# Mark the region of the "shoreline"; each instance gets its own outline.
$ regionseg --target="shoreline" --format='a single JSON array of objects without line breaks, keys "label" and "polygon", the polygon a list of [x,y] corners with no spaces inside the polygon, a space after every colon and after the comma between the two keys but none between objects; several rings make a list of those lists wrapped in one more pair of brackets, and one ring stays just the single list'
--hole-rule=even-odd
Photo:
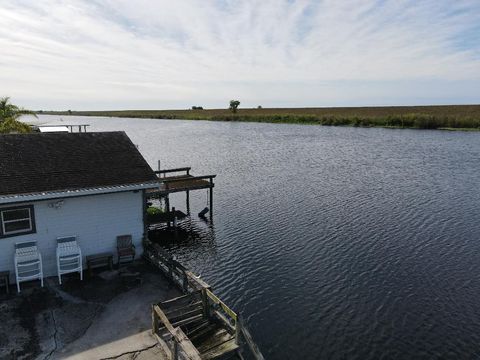
[{"label": "shoreline", "polygon": [[240,109],[235,115],[227,109],[183,110],[124,110],[102,111],[40,111],[36,114],[45,115],[114,117],[127,118],[186,120],[197,120],[235,122],[249,122],[287,124],[335,126],[370,127],[378,127],[398,129],[433,129],[453,131],[480,131],[480,105],[444,105],[440,106],[418,106],[336,108],[274,108]]}]

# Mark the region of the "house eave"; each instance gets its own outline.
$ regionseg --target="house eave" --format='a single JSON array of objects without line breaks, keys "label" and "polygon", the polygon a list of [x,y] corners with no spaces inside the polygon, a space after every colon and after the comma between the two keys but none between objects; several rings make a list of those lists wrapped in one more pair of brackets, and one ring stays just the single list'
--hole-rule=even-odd
[{"label": "house eave", "polygon": [[88,188],[68,190],[49,191],[33,193],[0,195],[0,205],[23,202],[28,202],[63,198],[67,198],[92,195],[96,195],[130,191],[159,188],[159,182],[153,181],[155,182],[148,182],[133,184],[116,185],[108,186],[103,186],[92,188]]}]

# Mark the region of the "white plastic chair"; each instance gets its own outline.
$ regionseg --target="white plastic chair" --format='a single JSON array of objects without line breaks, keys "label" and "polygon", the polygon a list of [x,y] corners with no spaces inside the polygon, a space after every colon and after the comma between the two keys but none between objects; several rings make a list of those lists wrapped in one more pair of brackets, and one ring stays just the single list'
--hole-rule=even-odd
[{"label": "white plastic chair", "polygon": [[81,250],[76,241],[76,236],[70,236],[66,237],[61,237],[57,238],[57,248],[56,252],[57,262],[57,269],[58,273],[59,283],[62,284],[61,274],[64,274],[76,272],[79,272],[80,276],[80,280],[83,280],[83,274],[82,257]]},{"label": "white plastic chair", "polygon": [[26,281],[38,279],[41,281],[41,285],[43,288],[43,271],[42,258],[40,253],[38,250],[36,241],[31,241],[27,242],[15,243],[15,254],[14,259],[17,290],[20,294],[20,283]]}]

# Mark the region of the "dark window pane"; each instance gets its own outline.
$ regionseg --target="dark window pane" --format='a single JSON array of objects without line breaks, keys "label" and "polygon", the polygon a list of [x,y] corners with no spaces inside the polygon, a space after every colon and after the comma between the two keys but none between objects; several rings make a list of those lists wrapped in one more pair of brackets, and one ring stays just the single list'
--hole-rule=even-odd
[{"label": "dark window pane", "polygon": [[21,230],[26,230],[26,231],[30,230],[30,221],[28,220],[23,220],[21,221],[17,221],[9,223],[4,223],[5,233],[9,234],[8,233]]},{"label": "dark window pane", "polygon": [[2,216],[4,221],[6,221],[18,219],[22,219],[29,218],[30,216],[30,212],[28,208],[26,209],[22,209],[10,210],[2,211]]}]

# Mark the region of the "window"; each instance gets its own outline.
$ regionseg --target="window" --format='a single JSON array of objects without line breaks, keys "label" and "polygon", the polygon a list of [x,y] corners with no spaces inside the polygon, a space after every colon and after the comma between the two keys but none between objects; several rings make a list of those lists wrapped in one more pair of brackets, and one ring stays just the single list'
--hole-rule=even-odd
[{"label": "window", "polygon": [[27,234],[35,232],[35,226],[33,206],[21,206],[23,207],[5,208],[0,208],[0,221],[1,225],[0,230],[0,237],[14,236],[19,235]]}]

